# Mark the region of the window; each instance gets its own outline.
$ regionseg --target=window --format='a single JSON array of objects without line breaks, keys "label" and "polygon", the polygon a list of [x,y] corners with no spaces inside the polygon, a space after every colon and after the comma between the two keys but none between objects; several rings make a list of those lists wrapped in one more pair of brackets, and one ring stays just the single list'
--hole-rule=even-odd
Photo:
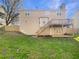
[{"label": "window", "polygon": [[57,12],[57,16],[61,16],[61,12]]},{"label": "window", "polygon": [[19,20],[17,16],[12,22],[11,20],[11,24],[15,25],[19,25]]},{"label": "window", "polygon": [[29,16],[30,14],[29,10],[28,12],[25,13],[26,16]]},{"label": "window", "polygon": [[59,10],[57,10],[57,16],[61,16],[61,11]]},{"label": "window", "polygon": [[49,18],[47,17],[40,17],[40,23],[39,21],[40,27],[41,27],[47,24],[49,20]]}]

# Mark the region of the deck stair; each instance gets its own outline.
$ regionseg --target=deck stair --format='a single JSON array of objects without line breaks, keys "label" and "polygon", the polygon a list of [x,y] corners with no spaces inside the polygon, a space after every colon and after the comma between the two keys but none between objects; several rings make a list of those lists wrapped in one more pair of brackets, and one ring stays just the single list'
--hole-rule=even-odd
[{"label": "deck stair", "polygon": [[41,33],[52,24],[51,23],[52,20],[51,19],[48,23],[41,27],[40,28],[36,33],[38,35]]},{"label": "deck stair", "polygon": [[55,25],[64,25],[65,26],[69,24],[70,26],[71,22],[70,24],[68,20],[51,20],[49,21],[48,22],[48,23],[41,27],[40,28],[36,33],[37,35],[41,35],[39,34],[42,33],[44,30],[52,25],[54,26]]}]

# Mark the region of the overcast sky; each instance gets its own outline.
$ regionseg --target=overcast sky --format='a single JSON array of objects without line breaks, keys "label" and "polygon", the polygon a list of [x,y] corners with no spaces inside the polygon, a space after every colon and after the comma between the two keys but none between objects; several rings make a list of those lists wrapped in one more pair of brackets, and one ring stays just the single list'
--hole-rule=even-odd
[{"label": "overcast sky", "polygon": [[40,10],[40,9],[45,10],[56,9],[63,3],[67,4],[66,5],[67,11],[67,17],[70,18],[73,16],[71,15],[75,13],[75,10],[76,12],[79,8],[79,0],[24,0],[23,5],[25,9],[29,9]]}]

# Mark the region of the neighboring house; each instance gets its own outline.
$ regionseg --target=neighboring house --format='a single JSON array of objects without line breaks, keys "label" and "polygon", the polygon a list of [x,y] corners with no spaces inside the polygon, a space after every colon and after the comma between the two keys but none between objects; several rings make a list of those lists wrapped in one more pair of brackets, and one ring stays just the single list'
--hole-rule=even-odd
[{"label": "neighboring house", "polygon": [[66,19],[66,11],[65,4],[62,4],[59,9],[60,10],[19,10],[19,15],[17,19],[17,21],[13,21],[12,24],[17,25],[20,27],[20,31],[25,34],[28,35],[42,36],[46,36],[59,37],[67,37],[72,36],[73,32],[72,24],[69,19]]},{"label": "neighboring house", "polygon": [[[5,21],[6,23],[4,15],[5,13],[2,7],[0,7],[0,24],[2,25],[6,25],[6,24]],[[12,24],[16,25],[20,25],[18,23],[18,18],[16,16],[15,20],[12,21],[10,25]]]},{"label": "neighboring house", "polygon": [[5,26],[4,14],[5,13],[3,9],[0,7],[0,26],[1,28],[4,24]]},{"label": "neighboring house", "polygon": [[5,13],[3,8],[0,6],[0,11],[1,13]]},{"label": "neighboring house", "polygon": [[0,19],[0,24],[5,25],[5,20],[1,18]]},{"label": "neighboring house", "polygon": [[66,19],[66,9],[64,4],[62,4],[59,9],[59,11],[53,10],[47,11],[49,10],[19,10],[20,13],[19,18],[20,28],[21,32],[27,35],[31,35],[44,36],[50,36],[48,35],[55,37],[67,37],[71,35],[72,35],[73,31],[72,32],[73,28],[72,30],[72,23],[68,20],[70,19]]},{"label": "neighboring house", "polygon": [[72,19],[74,20],[72,20],[73,24],[74,30],[75,33],[79,33],[79,10],[77,11],[76,12],[74,15]]}]

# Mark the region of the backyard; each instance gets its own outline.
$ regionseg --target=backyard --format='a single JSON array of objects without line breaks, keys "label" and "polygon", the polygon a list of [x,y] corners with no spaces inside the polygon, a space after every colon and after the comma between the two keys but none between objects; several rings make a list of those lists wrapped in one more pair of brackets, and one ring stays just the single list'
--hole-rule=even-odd
[{"label": "backyard", "polygon": [[34,38],[34,37],[24,35],[24,34],[12,32],[3,32],[1,33],[0,34],[0,59],[79,59],[79,42],[72,38],[59,38],[45,37]]}]

